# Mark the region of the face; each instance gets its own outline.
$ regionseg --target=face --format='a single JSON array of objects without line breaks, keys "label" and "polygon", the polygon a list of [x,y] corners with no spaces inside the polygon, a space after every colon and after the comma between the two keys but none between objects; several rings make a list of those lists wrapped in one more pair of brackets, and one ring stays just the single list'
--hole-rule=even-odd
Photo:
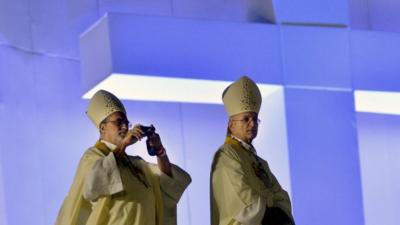
[{"label": "face", "polygon": [[124,114],[120,112],[115,112],[109,116],[100,124],[100,128],[101,138],[106,141],[110,142],[116,145],[122,144],[121,143],[123,139],[126,135],[128,131],[129,122]]},{"label": "face", "polygon": [[229,128],[232,135],[250,144],[255,137],[257,136],[258,128],[258,117],[257,113],[251,112],[244,112],[239,114],[238,114],[231,117],[229,121]]}]

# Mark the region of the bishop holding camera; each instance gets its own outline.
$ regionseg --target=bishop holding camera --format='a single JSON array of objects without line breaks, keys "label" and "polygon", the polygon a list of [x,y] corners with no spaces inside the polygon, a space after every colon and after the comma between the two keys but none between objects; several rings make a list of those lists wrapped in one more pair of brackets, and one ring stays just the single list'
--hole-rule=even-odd
[{"label": "bishop holding camera", "polygon": [[[104,90],[100,90],[91,99],[87,112],[88,116],[99,130],[100,138],[93,147],[86,150],[81,159],[72,185],[68,194],[65,199],[55,225],[109,225],[113,224],[124,225],[176,225],[176,206],[182,194],[191,181],[190,175],[176,165],[170,163],[165,149],[157,133],[145,131],[142,126],[136,125],[130,130],[124,106],[116,96]],[[149,163],[137,156],[128,156],[125,152],[126,148],[140,140],[147,136],[147,146],[155,152],[157,159],[157,165]]]}]

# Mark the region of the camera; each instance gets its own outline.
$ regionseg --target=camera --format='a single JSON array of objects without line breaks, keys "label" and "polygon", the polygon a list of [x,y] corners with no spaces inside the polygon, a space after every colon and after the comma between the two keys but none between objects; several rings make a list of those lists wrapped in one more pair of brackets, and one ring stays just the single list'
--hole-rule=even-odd
[{"label": "camera", "polygon": [[[141,125],[139,126],[140,130],[145,134],[143,135],[147,137],[155,133],[155,127],[153,125],[149,126],[145,126]],[[148,152],[149,155],[151,156],[155,156],[156,154],[156,150],[152,147],[151,147],[149,143],[149,139],[146,140],[146,145]]]},{"label": "camera", "polygon": [[155,133],[155,127],[153,125],[149,126],[145,126],[141,125],[139,126],[140,130],[144,133],[144,136],[149,136]]}]

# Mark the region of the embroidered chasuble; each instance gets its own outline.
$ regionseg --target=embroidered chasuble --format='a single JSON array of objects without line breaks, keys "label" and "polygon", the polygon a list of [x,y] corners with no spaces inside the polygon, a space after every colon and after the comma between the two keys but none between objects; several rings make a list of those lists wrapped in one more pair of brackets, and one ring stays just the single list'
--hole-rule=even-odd
[{"label": "embroidered chasuble", "polygon": [[109,148],[103,143],[99,141],[95,146],[87,150],[82,157],[72,185],[70,190],[64,201],[57,218],[56,225],[172,225],[176,225],[176,205],[184,191],[191,181],[190,176],[184,171],[177,166],[172,165],[172,178],[158,170],[158,166],[147,162],[138,157],[129,156],[127,159],[130,165],[117,159]]},{"label": "embroidered chasuble", "polygon": [[270,170],[266,161],[256,155],[256,151],[250,146],[246,146],[247,149],[237,140],[231,137],[227,137],[225,142],[216,153],[213,160],[210,180],[211,208],[211,225],[294,225],[294,221],[292,216],[290,199],[287,193],[280,185],[275,177]]}]

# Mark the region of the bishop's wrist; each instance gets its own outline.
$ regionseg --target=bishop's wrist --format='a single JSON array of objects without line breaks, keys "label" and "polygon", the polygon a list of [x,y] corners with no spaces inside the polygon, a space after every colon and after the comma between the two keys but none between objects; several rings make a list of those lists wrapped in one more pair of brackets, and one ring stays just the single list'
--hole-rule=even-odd
[{"label": "bishop's wrist", "polygon": [[166,155],[166,151],[164,147],[162,146],[161,148],[156,151],[156,156],[159,157],[165,157]]}]

